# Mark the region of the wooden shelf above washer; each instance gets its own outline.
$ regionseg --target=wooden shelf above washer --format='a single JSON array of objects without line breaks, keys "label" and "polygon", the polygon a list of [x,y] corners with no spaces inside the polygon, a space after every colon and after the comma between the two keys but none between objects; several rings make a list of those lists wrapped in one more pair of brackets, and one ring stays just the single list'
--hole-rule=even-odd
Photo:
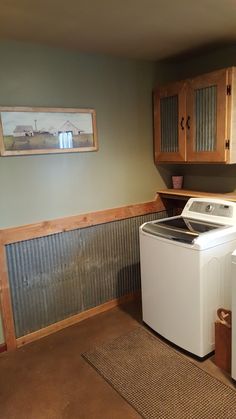
[{"label": "wooden shelf above washer", "polygon": [[162,189],[157,191],[157,194],[161,197],[159,198],[172,199],[183,200],[187,200],[192,197],[198,198],[205,197],[216,198],[228,200],[236,202],[236,192],[232,192],[223,194],[214,193],[206,192],[196,191],[181,189]]}]

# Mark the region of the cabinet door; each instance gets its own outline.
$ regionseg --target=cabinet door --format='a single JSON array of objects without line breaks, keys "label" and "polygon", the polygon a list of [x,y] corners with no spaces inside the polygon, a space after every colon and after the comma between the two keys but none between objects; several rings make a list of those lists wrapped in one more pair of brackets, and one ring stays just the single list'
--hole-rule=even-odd
[{"label": "cabinet door", "polygon": [[154,93],[154,125],[155,147],[155,162],[164,162],[185,161],[186,155],[186,86],[185,82],[177,82],[157,89]]},{"label": "cabinet door", "polygon": [[214,72],[189,80],[187,92],[187,119],[186,123],[187,133],[187,161],[204,162],[225,162],[227,155],[225,145],[227,134],[226,128],[227,102],[227,69]]}]

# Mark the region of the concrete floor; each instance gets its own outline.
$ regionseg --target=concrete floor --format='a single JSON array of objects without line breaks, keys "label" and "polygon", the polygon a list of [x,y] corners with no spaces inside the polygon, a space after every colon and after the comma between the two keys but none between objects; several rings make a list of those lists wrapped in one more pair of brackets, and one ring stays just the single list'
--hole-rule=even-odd
[{"label": "concrete floor", "polygon": [[[119,307],[82,322],[41,340],[25,346],[12,353],[4,353],[0,355],[0,419],[113,419],[136,419],[140,417],[130,405],[90,366],[84,361],[80,354],[85,351],[90,350],[95,346],[112,339],[130,330],[141,321],[141,312],[140,305],[136,302]],[[228,385],[235,387],[229,376],[218,369],[215,365],[212,358],[197,364]]]}]

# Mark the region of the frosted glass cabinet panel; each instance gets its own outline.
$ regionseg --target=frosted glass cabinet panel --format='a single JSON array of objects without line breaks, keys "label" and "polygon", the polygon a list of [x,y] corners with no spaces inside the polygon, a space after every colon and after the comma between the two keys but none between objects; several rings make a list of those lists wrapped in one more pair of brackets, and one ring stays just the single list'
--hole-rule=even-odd
[{"label": "frosted glass cabinet panel", "polygon": [[161,132],[161,152],[175,152],[175,153],[179,151],[179,147],[178,140],[179,142],[178,133],[178,111],[179,107],[178,100],[178,95],[173,95],[175,96],[164,97],[160,99],[160,110]]},{"label": "frosted glass cabinet panel", "polygon": [[195,108],[195,131],[194,152],[210,151],[211,152],[216,150],[217,142],[217,86],[211,86],[195,90],[194,106]]}]

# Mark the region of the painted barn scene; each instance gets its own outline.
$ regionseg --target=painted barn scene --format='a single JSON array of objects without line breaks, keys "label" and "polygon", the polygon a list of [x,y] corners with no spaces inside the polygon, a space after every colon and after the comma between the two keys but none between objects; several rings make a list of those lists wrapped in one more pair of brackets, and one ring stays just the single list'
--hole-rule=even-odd
[{"label": "painted barn scene", "polygon": [[3,136],[4,147],[5,151],[43,150],[62,149],[72,149],[89,148],[95,146],[94,141],[94,124],[92,112],[81,112],[75,112],[13,112],[5,111],[1,112],[1,117]]}]

